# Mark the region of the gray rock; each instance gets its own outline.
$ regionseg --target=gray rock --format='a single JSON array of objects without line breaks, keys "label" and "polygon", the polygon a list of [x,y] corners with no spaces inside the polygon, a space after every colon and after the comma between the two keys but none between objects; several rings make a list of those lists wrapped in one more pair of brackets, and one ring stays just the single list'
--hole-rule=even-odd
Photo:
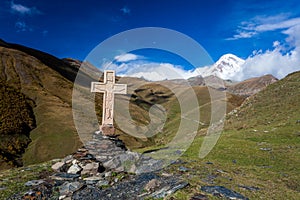
[{"label": "gray rock", "polygon": [[63,162],[59,162],[55,163],[54,166],[53,164],[51,168],[53,169],[51,170],[57,171],[61,171],[61,168],[66,164]]},{"label": "gray rock", "polygon": [[260,148],[260,150],[265,151],[271,151],[273,149],[271,148]]},{"label": "gray rock", "polygon": [[105,173],[105,177],[111,177],[112,176],[112,172],[110,171]]},{"label": "gray rock", "polygon": [[119,167],[121,163],[119,162],[121,161],[115,158],[113,159],[112,159],[104,163],[103,164],[104,167],[110,169],[115,169]]},{"label": "gray rock", "polygon": [[27,182],[26,181],[25,186],[31,187],[29,186],[35,186],[45,183],[45,181],[43,180],[32,180]]},{"label": "gray rock", "polygon": [[196,195],[192,196],[190,200],[209,200],[208,196],[203,194],[194,194]]},{"label": "gray rock", "polygon": [[256,191],[260,190],[260,188],[251,186],[239,185],[238,185],[240,188],[251,191]]},{"label": "gray rock", "polygon": [[109,181],[105,180],[101,180],[97,182],[96,186],[99,187],[108,186],[109,185]]},{"label": "gray rock", "polygon": [[169,186],[164,187],[161,189],[151,194],[151,197],[156,198],[163,198],[169,195],[174,193],[178,190],[183,188],[187,186],[189,184],[186,182],[180,182],[173,186],[167,185]]},{"label": "gray rock", "polygon": [[79,182],[66,182],[62,184],[59,188],[60,196],[68,196],[72,195],[72,193],[80,189],[80,188],[84,185]]},{"label": "gray rock", "polygon": [[185,172],[189,171],[189,169],[183,166],[181,166],[177,169],[181,172]]},{"label": "gray rock", "polygon": [[200,180],[202,181],[209,184],[214,184],[214,182],[217,177],[217,175],[209,175],[205,178]]},{"label": "gray rock", "polygon": [[65,181],[73,181],[79,178],[80,176],[79,174],[75,174],[63,173],[57,173],[53,175],[50,178],[54,180]]},{"label": "gray rock", "polygon": [[72,163],[74,164],[68,169],[67,173],[73,174],[77,174],[81,172],[80,171],[83,169],[77,164]]},{"label": "gray rock", "polygon": [[90,174],[97,174],[98,172],[99,167],[99,163],[93,162],[91,163],[89,163],[82,167],[81,175]]},{"label": "gray rock", "polygon": [[247,200],[249,199],[245,197],[239,193],[236,192],[226,188],[222,186],[202,186],[201,189],[203,191],[211,194],[218,197],[222,197],[227,199],[242,200]]},{"label": "gray rock", "polygon": [[66,156],[63,160],[64,163],[68,164],[72,162],[73,158],[73,156],[71,155],[67,155],[69,156]]},{"label": "gray rock", "polygon": [[120,179],[116,177],[115,179],[114,177],[114,181],[116,184],[119,180]]},{"label": "gray rock", "polygon": [[156,179],[153,179],[149,181],[144,188],[144,190],[148,191],[149,192],[155,191],[155,189],[159,188],[159,187],[161,183],[160,181]]},{"label": "gray rock", "polygon": [[82,179],[87,183],[85,184],[89,184],[89,185],[98,183],[99,181],[103,179],[101,176],[93,176],[91,177],[86,178]]}]

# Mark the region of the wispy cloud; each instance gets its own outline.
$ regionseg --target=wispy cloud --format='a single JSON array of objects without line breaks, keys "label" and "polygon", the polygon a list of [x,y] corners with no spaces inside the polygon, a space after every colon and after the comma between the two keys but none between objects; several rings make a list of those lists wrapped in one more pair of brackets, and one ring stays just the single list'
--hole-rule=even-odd
[{"label": "wispy cloud", "polygon": [[17,30],[17,32],[19,32],[32,31],[32,27],[31,29],[24,21],[18,21],[15,23],[15,27]]},{"label": "wispy cloud", "polygon": [[130,11],[129,7],[125,6],[121,8],[120,11],[124,14],[130,14],[131,13],[131,9]]},{"label": "wispy cloud", "polygon": [[122,54],[117,56],[116,55],[114,59],[118,62],[127,62],[139,59],[139,56],[131,53],[126,53],[128,54]]},{"label": "wispy cloud", "polygon": [[31,8],[26,6],[25,6],[21,4],[17,4],[13,2],[15,1],[11,1],[11,3],[10,8],[12,13],[14,13],[22,15],[35,15],[43,13],[37,9],[38,8],[32,7]]},{"label": "wispy cloud", "polygon": [[254,18],[250,19],[252,20],[242,22],[241,24],[236,31],[236,34],[229,38],[226,39],[228,40],[233,40],[245,38],[251,38],[254,36],[264,32],[271,31],[285,30],[298,25],[300,24],[300,17],[294,18],[289,18],[289,14],[278,14],[280,15],[270,16],[258,16]]}]

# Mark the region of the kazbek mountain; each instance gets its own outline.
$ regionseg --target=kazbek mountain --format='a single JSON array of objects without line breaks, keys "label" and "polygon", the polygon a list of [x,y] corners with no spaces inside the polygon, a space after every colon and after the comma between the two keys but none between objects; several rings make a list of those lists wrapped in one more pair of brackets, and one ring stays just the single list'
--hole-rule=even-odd
[{"label": "kazbek mountain", "polygon": [[269,85],[277,81],[277,78],[270,74],[264,75],[260,77],[254,77],[241,81],[235,81],[237,78],[240,71],[243,70],[243,66],[246,61],[232,54],[226,54],[221,56],[219,60],[211,66],[200,68],[196,68],[196,72],[200,74],[200,76],[193,77],[188,79],[188,80],[191,85],[205,85],[205,80],[208,82],[213,82],[224,81],[224,88],[221,88],[231,93],[244,96],[250,96],[260,91]]},{"label": "kazbek mountain", "polygon": [[242,59],[232,54],[226,54],[222,56],[221,56],[219,60],[211,66],[204,67],[200,68],[197,68],[196,71],[198,73],[203,77],[214,76],[216,76],[224,80],[232,80],[241,69],[243,64],[245,63],[245,60]]}]

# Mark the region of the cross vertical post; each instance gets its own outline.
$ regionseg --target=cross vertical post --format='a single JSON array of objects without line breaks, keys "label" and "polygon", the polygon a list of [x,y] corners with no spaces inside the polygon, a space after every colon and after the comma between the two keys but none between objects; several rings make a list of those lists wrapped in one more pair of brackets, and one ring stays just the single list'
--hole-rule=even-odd
[{"label": "cross vertical post", "polygon": [[125,84],[116,84],[115,81],[115,71],[113,70],[105,70],[104,73],[104,82],[92,82],[91,85],[91,92],[98,92],[103,93],[103,106],[102,123],[100,127],[100,131],[101,131],[103,135],[110,136],[114,136],[114,134],[115,130],[113,125],[114,105],[114,94],[126,94],[127,92],[127,85]]}]

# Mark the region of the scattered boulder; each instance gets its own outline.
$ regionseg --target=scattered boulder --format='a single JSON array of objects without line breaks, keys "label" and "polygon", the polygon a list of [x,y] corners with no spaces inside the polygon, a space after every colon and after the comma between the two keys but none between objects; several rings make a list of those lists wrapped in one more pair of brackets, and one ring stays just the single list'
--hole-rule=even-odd
[{"label": "scattered boulder", "polygon": [[155,189],[159,188],[159,187],[161,183],[160,181],[156,179],[153,179],[149,181],[144,188],[144,190],[148,191],[146,192],[151,192],[155,191]]},{"label": "scattered boulder", "polygon": [[177,190],[185,188],[185,187],[189,185],[188,184],[187,182],[180,182],[173,185],[170,185],[166,186],[161,189],[157,191],[152,194],[151,193],[151,197],[156,198],[163,198],[167,196],[176,192]]},{"label": "scattered boulder", "polygon": [[265,151],[271,151],[272,149],[273,148],[269,148],[265,147],[266,148],[260,148],[260,150]]},{"label": "scattered boulder", "polygon": [[52,167],[52,170],[59,172],[60,172],[60,171],[66,163],[61,161],[59,162],[58,162],[53,165],[52,165],[51,169]]},{"label": "scattered boulder", "polygon": [[87,185],[91,185],[96,184],[101,180],[103,180],[103,177],[99,176],[91,176],[93,177],[88,177],[83,179]]},{"label": "scattered boulder", "polygon": [[43,180],[32,180],[27,182],[26,181],[25,186],[31,187],[29,186],[35,186],[45,183],[45,181]]},{"label": "scattered boulder", "polygon": [[183,166],[181,166],[177,169],[181,172],[185,172],[189,171],[189,169]]},{"label": "scattered boulder", "polygon": [[80,174],[76,174],[62,173],[57,173],[49,177],[53,180],[64,181],[73,181],[77,180],[80,176]]},{"label": "scattered boulder", "polygon": [[67,173],[72,174],[77,174],[81,172],[82,168],[77,164],[73,164],[68,170]]},{"label": "scattered boulder", "polygon": [[251,191],[256,191],[260,190],[260,188],[251,186],[239,185],[237,186],[239,187],[246,190]]},{"label": "scattered boulder", "polygon": [[214,184],[215,180],[217,177],[217,175],[213,175],[209,174],[211,175],[207,175],[207,177],[200,180],[208,184]]},{"label": "scattered boulder", "polygon": [[77,181],[73,182],[66,182],[64,183],[60,186],[59,187],[60,197],[64,197],[64,198],[71,195],[76,191],[80,189],[83,185],[83,184]]},{"label": "scattered boulder", "polygon": [[96,162],[91,162],[93,163],[87,163],[86,165],[82,166],[82,168],[81,175],[92,174],[94,175],[98,173],[99,172],[103,172],[100,167],[100,164]]},{"label": "scattered boulder", "polygon": [[236,192],[224,187],[225,186],[202,186],[201,189],[203,191],[212,194],[214,196],[220,197],[228,199],[243,200],[247,200],[249,199],[245,197],[239,193]]},{"label": "scattered boulder", "polygon": [[209,200],[208,196],[203,194],[195,194],[194,196],[189,199],[191,200]]},{"label": "scattered boulder", "polygon": [[101,180],[97,182],[96,186],[100,188],[105,186],[109,186],[109,181],[105,180]]}]

